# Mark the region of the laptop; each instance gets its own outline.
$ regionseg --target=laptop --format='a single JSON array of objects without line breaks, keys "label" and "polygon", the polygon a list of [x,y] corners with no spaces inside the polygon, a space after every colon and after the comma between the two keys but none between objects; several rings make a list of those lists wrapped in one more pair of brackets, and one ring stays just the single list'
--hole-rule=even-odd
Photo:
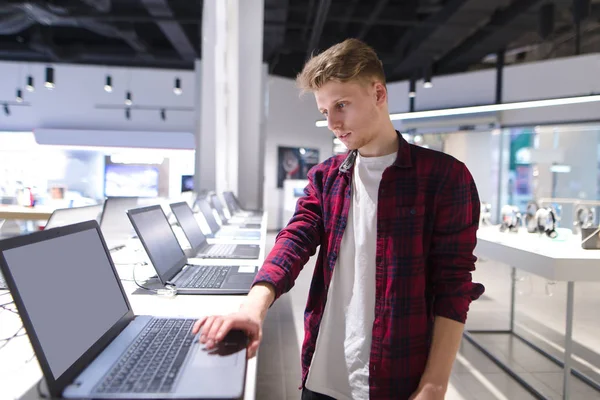
[{"label": "laptop", "polygon": [[256,217],[260,217],[264,214],[260,211],[255,211],[243,210],[240,205],[236,197],[232,191],[226,191],[222,194],[231,215],[234,216],[250,217],[252,216]]},{"label": "laptop", "polygon": [[191,247],[189,250],[183,250],[188,258],[239,259],[258,259],[260,252],[260,246],[247,244],[234,244],[236,243],[227,244],[223,243],[219,244],[208,244],[206,238],[197,222],[191,209],[186,202],[178,202],[170,205],[172,211]]},{"label": "laptop", "polygon": [[138,207],[138,197],[110,197],[105,200],[103,211],[100,220],[100,224],[102,232],[110,251],[114,251],[123,248],[129,240],[135,237],[135,232],[127,217],[126,210]]},{"label": "laptop", "polygon": [[57,227],[64,226],[80,222],[92,220],[99,221],[103,208],[102,203],[97,205],[93,205],[71,208],[56,209],[52,214],[44,228],[45,229],[51,229]]},{"label": "laptop", "polygon": [[248,293],[258,270],[257,266],[221,265],[195,265],[191,264],[182,249],[160,206],[150,206],[131,210],[127,213],[149,258],[157,273],[158,278],[163,285],[176,289],[177,293],[186,294],[222,294],[235,295]]},{"label": "laptop", "polygon": [[223,206],[220,200],[216,194],[212,194],[210,197],[210,201],[213,207],[217,212],[224,226],[231,225],[233,227],[243,229],[260,229],[262,225],[261,226],[262,217],[238,217],[242,219],[238,222],[228,218],[226,214]]},{"label": "laptop", "polygon": [[200,211],[204,217],[210,230],[210,234],[206,235],[209,238],[220,239],[243,240],[261,240],[261,230],[243,229],[239,229],[232,227],[221,227],[213,214],[211,207],[206,199],[199,199],[197,202]]},{"label": "laptop", "polygon": [[0,241],[0,267],[6,279],[21,318],[43,372],[50,398],[141,399],[169,398],[174,399],[237,399],[243,395],[246,369],[246,337],[238,330],[215,350],[206,350],[191,332],[195,319],[158,317],[134,315],[118,276],[97,222],[88,221]]}]

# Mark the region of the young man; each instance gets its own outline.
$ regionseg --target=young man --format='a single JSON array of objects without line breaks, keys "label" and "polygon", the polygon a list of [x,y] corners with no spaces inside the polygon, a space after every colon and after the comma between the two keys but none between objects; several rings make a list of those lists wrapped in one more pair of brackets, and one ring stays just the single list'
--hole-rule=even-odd
[{"label": "young man", "polygon": [[309,183],[288,226],[278,234],[275,245],[257,276],[253,287],[240,311],[232,315],[207,317],[197,322],[195,332],[202,328],[200,341],[211,347],[232,328],[244,329],[250,337],[249,355],[254,356],[261,339],[261,327],[268,309],[277,298],[289,290],[306,262],[320,248],[305,313],[305,338],[302,350],[302,399],[405,399],[418,400],[443,399],[461,339],[469,304],[483,293],[483,285],[472,283],[471,276],[476,259],[473,255],[479,218],[480,203],[474,181],[464,164],[447,155],[409,144],[394,128],[389,117],[387,92],[382,64],[372,48],[355,39],[349,39],[310,59],[296,79],[301,89],[314,93],[318,108],[328,120],[328,127],[350,149],[347,155],[332,157],[309,171]]}]

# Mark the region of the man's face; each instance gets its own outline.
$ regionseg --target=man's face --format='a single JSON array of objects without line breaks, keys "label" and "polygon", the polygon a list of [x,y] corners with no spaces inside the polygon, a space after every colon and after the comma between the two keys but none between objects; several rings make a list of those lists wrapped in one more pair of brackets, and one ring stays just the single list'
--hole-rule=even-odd
[{"label": "man's face", "polygon": [[358,82],[349,82],[343,83],[334,81],[330,81],[314,92],[319,111],[328,119],[328,127],[343,143],[350,150],[360,149],[373,140],[378,130],[380,114],[382,89],[385,93],[385,88],[380,83],[370,84],[362,84]]}]

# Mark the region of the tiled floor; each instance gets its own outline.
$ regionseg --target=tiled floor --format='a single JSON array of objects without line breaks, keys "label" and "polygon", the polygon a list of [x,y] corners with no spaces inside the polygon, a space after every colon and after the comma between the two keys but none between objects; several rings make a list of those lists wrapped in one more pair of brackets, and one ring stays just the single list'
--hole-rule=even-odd
[{"label": "tiled floor", "polygon": [[[270,310],[264,328],[264,338],[260,350],[258,361],[257,399],[263,400],[300,399],[300,349],[304,334],[302,322],[304,308],[316,257],[313,257],[305,267],[291,291],[279,299]],[[560,356],[561,347],[538,341],[540,336],[548,341],[560,344],[564,330],[565,284],[546,285],[546,280],[517,273],[516,329],[529,339],[534,339],[539,346]],[[517,400],[534,398],[508,375],[468,341],[463,340],[452,374],[447,400],[477,400],[484,399]],[[497,357],[511,365],[520,376],[549,399],[562,399],[562,370],[518,339],[507,335],[478,334],[473,336]],[[474,275],[474,280],[486,284],[486,294],[478,301],[472,304],[467,327],[471,329],[507,329],[509,325],[510,268],[484,259]],[[587,372],[600,374],[600,284],[594,283],[576,284],[574,337],[577,342],[575,351]],[[572,400],[587,400],[600,399],[600,393],[576,379],[572,379]],[[269,247],[273,242],[274,236],[270,235],[268,241]]]}]

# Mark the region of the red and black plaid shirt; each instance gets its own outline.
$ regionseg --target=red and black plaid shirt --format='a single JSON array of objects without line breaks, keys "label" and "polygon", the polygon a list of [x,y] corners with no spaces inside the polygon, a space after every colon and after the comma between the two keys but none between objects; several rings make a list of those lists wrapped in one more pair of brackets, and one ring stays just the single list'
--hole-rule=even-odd
[{"label": "red and black plaid shirt", "polygon": [[[464,323],[470,303],[484,292],[483,286],[472,282],[471,276],[476,258],[473,254],[479,220],[480,202],[475,184],[470,173],[464,164],[445,154],[409,144],[399,135],[400,142],[396,162],[384,171],[380,184],[377,213],[376,288],[375,318],[372,330],[372,344],[370,354],[370,399],[407,399],[417,387],[424,371],[431,343],[434,316],[442,316]],[[274,286],[277,298],[292,288],[297,277],[308,259],[320,248],[305,312],[305,337],[302,350],[302,382],[305,383],[312,358],[332,276],[351,204],[351,186],[354,157],[350,155],[333,157],[311,169],[305,195],[298,200],[295,214],[286,227],[277,236],[275,245],[256,277],[255,282],[268,282]]]}]

